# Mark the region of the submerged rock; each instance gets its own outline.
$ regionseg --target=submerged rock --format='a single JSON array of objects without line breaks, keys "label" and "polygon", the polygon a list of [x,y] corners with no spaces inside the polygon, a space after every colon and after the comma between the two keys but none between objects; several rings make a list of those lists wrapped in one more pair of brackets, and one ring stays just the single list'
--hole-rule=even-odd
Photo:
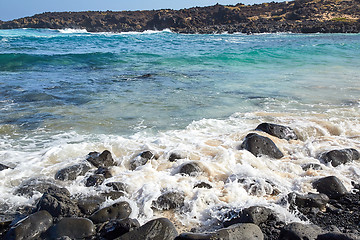
[{"label": "submerged rock", "polygon": [[91,215],[90,219],[95,223],[101,223],[112,220],[117,219],[123,219],[128,218],[132,211],[130,206],[128,202],[123,201],[123,202],[114,203],[113,205],[103,208],[97,211],[93,214]]},{"label": "submerged rock", "polygon": [[19,186],[19,187],[15,189],[15,194],[20,195],[24,195],[30,197],[31,197],[37,192],[41,193],[42,194],[46,192],[63,192],[64,194],[68,194],[70,195],[69,191],[65,188],[61,188],[55,185],[54,180],[50,179],[30,179],[25,181]]},{"label": "submerged rock", "polygon": [[360,158],[360,154],[357,150],[352,148],[349,148],[347,149],[332,150],[321,154],[319,158],[321,160],[325,162],[325,163],[329,163],[330,162],[333,167],[340,166],[338,165],[345,164],[352,161],[357,160]]},{"label": "submerged rock", "polygon": [[165,218],[159,218],[148,222],[142,226],[131,231],[117,238],[117,240],[133,240],[137,239],[158,240],[174,240],[178,233],[175,227],[172,222]]},{"label": "submerged rock", "polygon": [[210,189],[213,187],[209,184],[204,182],[199,182],[201,183],[197,183],[193,188],[205,188]]},{"label": "submerged rock", "polygon": [[176,153],[171,153],[169,157],[169,161],[172,162],[176,162],[178,160],[183,158],[180,154]]},{"label": "submerged rock", "polygon": [[283,157],[284,156],[282,152],[278,149],[274,142],[269,138],[259,135],[255,133],[249,133],[245,138],[244,142],[241,144],[240,149],[245,149],[249,151],[257,157],[264,155],[274,158],[279,159]]},{"label": "submerged rock", "polygon": [[337,199],[343,196],[347,193],[347,191],[341,180],[334,176],[329,176],[320,179],[314,182],[313,183],[313,187],[318,190],[319,194],[320,193],[326,194],[330,199]]},{"label": "submerged rock", "polygon": [[297,140],[298,138],[294,130],[289,127],[275,124],[267,123],[261,123],[261,124],[257,126],[255,130],[265,132],[273,136],[275,136],[281,139],[292,140]]},{"label": "submerged rock", "polygon": [[194,162],[189,162],[191,163],[187,163],[183,165],[182,165],[179,171],[180,174],[182,174],[190,176],[195,176],[200,173],[202,172],[202,170],[198,163]]},{"label": "submerged rock", "polygon": [[11,168],[5,165],[0,163],[0,171],[7,169]]},{"label": "submerged rock", "polygon": [[314,163],[308,163],[310,164],[306,164],[302,166],[302,168],[305,172],[306,171],[310,169],[317,170],[322,170],[322,168],[320,164]]},{"label": "submerged rock", "polygon": [[58,171],[55,175],[55,179],[65,181],[70,180],[74,180],[79,176],[85,175],[85,174],[90,168],[91,167],[87,164],[76,164],[62,169]]},{"label": "submerged rock", "polygon": [[53,219],[51,215],[46,211],[39,211],[27,217],[19,222],[8,231],[5,237],[5,240],[10,240],[17,239],[15,240],[30,239],[28,240],[33,239],[40,237],[41,234],[45,232],[51,227],[53,223]]},{"label": "submerged rock", "polygon": [[135,219],[125,218],[127,219],[116,220],[112,220],[107,223],[101,230],[100,233],[101,237],[105,238],[106,239],[114,239],[128,232],[140,227],[140,223]]},{"label": "submerged rock", "polygon": [[71,239],[83,239],[87,237],[89,237],[95,234],[95,228],[93,223],[89,219],[83,218],[62,218],[57,224],[53,226],[48,230],[47,234],[50,238],[51,239],[57,239],[65,236],[70,238]]},{"label": "submerged rock", "polygon": [[124,183],[120,182],[109,182],[105,184],[106,186],[111,188],[115,191],[118,191],[127,192],[127,190],[128,186]]},{"label": "submerged rock", "polygon": [[116,165],[116,164],[113,158],[112,157],[111,152],[107,150],[104,150],[101,154],[98,152],[90,152],[86,160],[96,167],[108,167]]},{"label": "submerged rock", "polygon": [[162,210],[168,210],[172,209],[181,208],[184,204],[185,197],[183,192],[167,192],[159,196],[157,200],[153,202],[152,206],[157,209]]},{"label": "submerged rock", "polygon": [[149,160],[156,159],[156,156],[150,151],[144,151],[135,158],[130,162],[130,168],[131,170],[135,170],[137,167],[145,165]]},{"label": "submerged rock", "polygon": [[97,174],[101,174],[106,178],[111,178],[112,176],[112,174],[109,168],[105,167],[100,167],[93,173]]}]

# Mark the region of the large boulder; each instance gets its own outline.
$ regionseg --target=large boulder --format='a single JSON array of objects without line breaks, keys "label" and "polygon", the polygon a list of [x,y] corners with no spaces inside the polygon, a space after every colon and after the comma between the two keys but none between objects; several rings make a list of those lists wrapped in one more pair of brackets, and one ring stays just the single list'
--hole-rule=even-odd
[{"label": "large boulder", "polygon": [[40,237],[41,234],[45,232],[51,227],[53,223],[53,219],[51,215],[46,211],[39,211],[27,217],[19,222],[8,231],[5,237],[5,240],[29,240],[34,239]]},{"label": "large boulder", "polygon": [[93,222],[86,218],[62,218],[57,224],[53,226],[48,230],[47,234],[50,238],[51,239],[58,239],[66,236],[70,238],[71,239],[83,239],[87,237],[90,237],[95,234],[95,228]]},{"label": "large boulder", "polygon": [[67,217],[77,216],[80,214],[80,210],[78,206],[77,207],[77,203],[70,199],[70,194],[66,194],[61,192],[47,192],[49,193],[44,193],[42,197],[40,199],[37,204],[37,211],[45,210],[49,212],[52,216],[56,218]]},{"label": "large boulder", "polygon": [[90,152],[86,160],[96,167],[108,167],[116,165],[116,164],[113,158],[112,157],[111,152],[107,150],[104,150],[101,154],[98,152]]},{"label": "large boulder", "polygon": [[215,232],[207,233],[183,233],[174,239],[176,240],[221,240],[263,240],[264,236],[261,230],[257,225],[250,223],[240,223],[238,224],[234,224],[227,228],[220,229]]},{"label": "large boulder", "polygon": [[91,167],[87,164],[76,164],[62,169],[58,171],[55,175],[55,179],[65,181],[70,180],[74,180],[79,176],[85,175],[86,173],[90,168]]},{"label": "large boulder", "polygon": [[226,227],[230,226],[234,224],[243,223],[253,223],[257,225],[259,225],[262,223],[266,222],[271,216],[275,215],[273,211],[270,209],[264,207],[258,206],[251,206],[253,207],[246,208],[241,211],[230,211],[227,215],[231,216],[231,219],[228,220],[224,222],[224,226]]},{"label": "large boulder", "polygon": [[257,157],[260,156],[265,155],[274,158],[279,159],[283,157],[284,156],[282,152],[278,149],[274,142],[269,138],[259,135],[255,133],[249,133],[245,138],[244,142],[241,144],[240,149],[245,149],[249,151]]},{"label": "large boulder", "polygon": [[106,239],[114,239],[121,236],[122,235],[139,227],[140,227],[140,223],[135,219],[125,218],[127,219],[116,220],[112,220],[107,223],[101,230],[100,233],[101,237],[105,238]]},{"label": "large boulder", "polygon": [[157,200],[153,202],[152,206],[157,209],[162,210],[168,210],[172,209],[181,208],[184,204],[184,202],[185,198],[184,193],[180,192],[168,191],[170,192],[166,192],[159,196]]},{"label": "large boulder", "polygon": [[90,216],[90,219],[95,223],[101,223],[112,220],[117,219],[123,219],[128,218],[131,213],[132,210],[129,203],[124,201],[122,202],[114,203],[113,205],[100,209]]},{"label": "large boulder", "polygon": [[305,195],[301,195],[296,193],[289,193],[288,198],[290,203],[293,204],[299,208],[312,208],[325,209],[326,205],[329,201],[329,197],[325,194],[321,193],[319,194],[313,193],[309,193]]},{"label": "large boulder", "polygon": [[133,240],[137,239],[156,240],[174,240],[178,233],[174,225],[168,219],[164,218],[159,218],[148,222],[142,226],[127,233],[116,239],[119,240]]},{"label": "large boulder", "polygon": [[255,130],[265,132],[273,136],[275,136],[281,139],[292,140],[294,140],[299,139],[294,131],[294,130],[289,127],[275,124],[267,123],[261,123],[261,124],[257,126]]},{"label": "large boulder", "polygon": [[326,194],[330,199],[337,199],[343,196],[347,193],[347,191],[341,180],[334,176],[329,176],[320,179],[314,182],[313,183],[313,187],[318,190],[319,194],[320,193]]},{"label": "large boulder", "polygon": [[336,167],[342,164],[345,164],[352,161],[357,160],[360,158],[360,154],[357,150],[352,148],[347,148],[349,149],[330,150],[332,151],[325,152],[320,155],[319,159],[325,162],[325,163],[329,163],[330,162],[332,166]]},{"label": "large boulder", "polygon": [[324,231],[318,226],[313,224],[304,224],[295,222],[287,225],[282,229],[280,235],[279,240],[300,240],[304,239],[311,240],[316,240],[319,234],[320,234]]}]

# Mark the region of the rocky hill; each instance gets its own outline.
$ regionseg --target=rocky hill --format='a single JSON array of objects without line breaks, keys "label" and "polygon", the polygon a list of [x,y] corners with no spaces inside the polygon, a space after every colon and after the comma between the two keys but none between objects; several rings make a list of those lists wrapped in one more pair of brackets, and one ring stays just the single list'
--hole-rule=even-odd
[{"label": "rocky hill", "polygon": [[217,5],[206,7],[200,7],[178,10],[172,10],[168,9],[147,11],[128,11],[116,12],[110,11],[102,12],[98,11],[78,12],[49,12],[5,22],[0,22],[0,28],[4,29],[21,28],[39,28],[62,29],[66,28],[85,29],[90,32],[120,32],[170,29],[175,32],[184,33],[213,33],[232,32],[253,33],[279,32],[312,33],[316,32],[327,33],[360,33],[360,0],[296,0],[287,2],[275,2],[251,5],[238,4],[234,5]]}]

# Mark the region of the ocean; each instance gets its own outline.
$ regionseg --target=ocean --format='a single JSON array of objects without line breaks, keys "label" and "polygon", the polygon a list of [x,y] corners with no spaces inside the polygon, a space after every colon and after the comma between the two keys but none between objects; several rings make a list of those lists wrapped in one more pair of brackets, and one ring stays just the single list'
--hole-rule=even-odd
[{"label": "ocean", "polygon": [[[78,30],[16,29],[0,31],[0,163],[11,168],[0,171],[0,213],[13,213],[20,207],[34,205],[41,194],[36,192],[32,197],[16,195],[16,189],[31,178],[53,181],[59,186],[67,188],[74,197],[95,196],[108,189],[105,185],[86,187],[84,183],[93,170],[73,181],[54,181],[54,175],[62,168],[84,162],[89,152],[109,150],[118,165],[110,168],[113,176],[104,182],[122,182],[128,185],[127,195],[115,200],[108,199],[103,205],[109,205],[117,201],[129,201],[133,210],[131,216],[143,223],[158,216],[164,216],[175,222],[180,229],[187,230],[194,228],[210,230],[223,218],[224,209],[240,209],[251,206],[265,206],[275,211],[283,222],[302,221],[281,200],[292,191],[301,194],[316,192],[311,183],[318,178],[331,175],[339,177],[348,190],[352,190],[351,181],[358,182],[360,175],[360,163],[356,161],[335,167],[318,160],[318,155],[325,151],[344,148],[360,149],[360,34],[292,34],[288,33],[248,35],[240,34],[178,34],[167,31],[149,31],[142,33],[90,33]],[[273,159],[266,156],[256,157],[246,150],[238,150],[245,137],[264,121],[293,128],[300,139],[288,141],[270,137],[285,155],[282,159]],[[184,192],[185,204],[179,211],[156,211],[151,204],[166,191]],[[130,161],[148,149],[158,157],[132,171],[129,167]],[[195,176],[179,175],[179,168],[189,162],[198,162],[203,172]],[[303,170],[302,166],[310,163],[321,164],[322,170]],[[200,181],[209,184],[212,188],[194,188]],[[168,160],[173,152],[183,158],[173,162]],[[267,189],[276,187],[280,194],[270,195]],[[250,182],[250,187],[238,179]]]}]

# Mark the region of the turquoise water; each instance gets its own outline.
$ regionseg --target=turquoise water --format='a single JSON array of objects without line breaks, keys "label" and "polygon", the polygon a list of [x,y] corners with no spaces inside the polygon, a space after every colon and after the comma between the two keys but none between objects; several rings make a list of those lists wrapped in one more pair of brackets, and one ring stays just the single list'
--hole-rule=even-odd
[{"label": "turquoise water", "polygon": [[[216,219],[218,206],[248,206],[252,204],[269,206],[279,213],[282,219],[289,220],[297,218],[264,193],[253,196],[237,183],[229,181],[235,175],[268,180],[280,184],[281,193],[278,198],[292,191],[305,192],[312,191],[310,182],[318,176],[335,175],[343,180],[347,188],[351,188],[350,182],[360,177],[360,167],[358,162],[336,168],[325,166],[321,173],[305,172],[300,168],[302,164],[318,162],[317,155],[325,150],[344,147],[360,148],[360,34],[272,34],[250,35],[237,34],[205,35],[182,35],[166,31],[158,32],[111,34],[107,33],[92,34],[84,31],[60,30],[17,29],[0,31],[0,163],[14,167],[0,172],[0,202],[11,203],[13,207],[34,203],[36,199],[16,196],[13,189],[30,177],[51,178],[60,168],[84,161],[87,152],[109,149],[119,165],[112,169],[114,177],[107,181],[124,181],[132,186],[127,197],[134,210],[133,217],[145,221],[156,216],[149,206],[164,189],[179,189],[186,193],[189,211],[176,214],[184,228],[209,223],[209,215]],[[247,152],[236,148],[247,134],[264,120],[292,127],[300,137],[299,141],[289,142],[279,141],[275,142],[285,154],[284,159],[275,161],[265,158],[256,158]],[[197,178],[181,177],[174,173],[185,161],[198,161],[206,167],[206,174]],[[129,161],[145,149],[159,154],[160,158],[133,172],[128,167]],[[76,181],[62,184],[73,194],[97,194],[105,189],[84,187],[85,177],[79,177]],[[215,187],[211,190],[203,189],[193,190],[192,185],[198,181],[209,182]],[[175,163],[168,163],[167,158],[174,150],[186,157]]]}]

